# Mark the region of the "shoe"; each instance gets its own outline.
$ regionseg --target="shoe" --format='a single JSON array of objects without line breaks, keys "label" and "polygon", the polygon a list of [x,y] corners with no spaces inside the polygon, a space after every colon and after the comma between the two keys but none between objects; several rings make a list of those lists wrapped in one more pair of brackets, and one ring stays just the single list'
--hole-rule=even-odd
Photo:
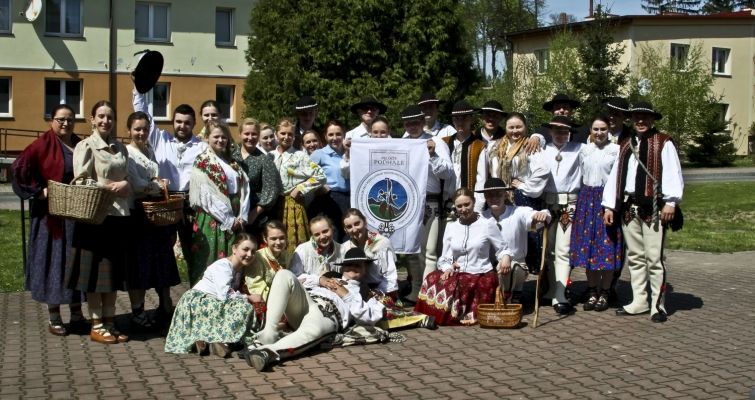
[{"label": "shoe", "polygon": [[601,290],[600,294],[594,307],[594,310],[600,312],[607,310],[609,306],[609,295],[608,291],[604,290]]},{"label": "shoe", "polygon": [[617,309],[615,313],[618,316],[631,316],[644,314],[649,313],[649,310],[643,311],[644,312],[634,314],[630,313],[627,311],[622,307],[621,307]]},{"label": "shoe", "polygon": [[583,310],[586,311],[591,311],[595,309],[598,301],[598,297],[597,290],[594,288],[590,288],[588,292],[588,297],[587,301],[583,304]]},{"label": "shoe", "polygon": [[92,319],[92,328],[90,332],[90,340],[96,342],[106,344],[114,344],[118,342],[117,338],[111,334],[109,330],[104,326],[100,320],[96,320]]},{"label": "shoe", "polygon": [[274,362],[276,358],[270,350],[266,349],[248,349],[245,355],[245,358],[249,366],[254,368],[258,372],[262,372],[266,370],[270,367],[272,362]]},{"label": "shoe", "polygon": [[667,321],[667,313],[663,311],[659,311],[661,312],[656,313],[651,316],[651,321],[655,323],[663,323]]},{"label": "shoe", "polygon": [[103,323],[105,327],[116,339],[118,343],[124,343],[129,341],[129,336],[121,332],[116,328],[113,317],[109,317],[107,318],[103,318]]},{"label": "shoe", "polygon": [[150,319],[146,311],[142,307],[142,309],[132,311],[131,320],[131,328],[137,331],[142,332],[151,332],[156,329],[156,325],[153,320]]},{"label": "shoe", "polygon": [[428,316],[424,319],[423,319],[419,325],[420,328],[425,328],[431,330],[437,330],[438,326],[436,322],[434,317],[430,316]]},{"label": "shoe", "polygon": [[208,346],[206,342],[200,340],[195,342],[195,347],[198,355],[201,356],[205,356],[209,354],[209,350]]},{"label": "shoe", "polygon": [[572,309],[572,308],[571,304],[567,303],[558,303],[554,305],[553,306],[554,310],[557,314],[561,315],[565,315],[569,314]]},{"label": "shoe", "polygon": [[68,333],[65,327],[62,323],[63,322],[50,322],[48,325],[48,332],[56,336],[66,336],[69,334]]},{"label": "shoe", "polygon": [[91,324],[85,319],[78,319],[76,320],[70,320],[68,327],[68,332],[72,334],[84,335],[91,331]]},{"label": "shoe", "polygon": [[227,344],[218,342],[210,343],[210,353],[218,357],[223,358],[228,358],[231,353],[230,349]]}]

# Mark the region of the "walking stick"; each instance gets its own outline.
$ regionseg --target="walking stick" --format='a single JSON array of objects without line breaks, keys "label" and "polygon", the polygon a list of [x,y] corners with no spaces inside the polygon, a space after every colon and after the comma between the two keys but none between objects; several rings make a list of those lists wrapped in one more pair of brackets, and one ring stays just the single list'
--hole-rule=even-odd
[{"label": "walking stick", "polygon": [[535,302],[535,314],[533,322],[533,328],[537,328],[538,325],[539,309],[540,285],[543,273],[545,269],[546,250],[548,245],[548,234],[549,224],[545,224],[543,232],[543,244],[541,254],[540,270],[539,270],[537,279],[536,283]]}]

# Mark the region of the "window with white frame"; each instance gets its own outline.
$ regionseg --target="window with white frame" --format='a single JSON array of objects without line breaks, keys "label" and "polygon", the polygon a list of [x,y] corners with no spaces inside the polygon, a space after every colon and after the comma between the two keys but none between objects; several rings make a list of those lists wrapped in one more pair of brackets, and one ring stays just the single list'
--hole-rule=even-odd
[{"label": "window with white frame", "polygon": [[78,80],[45,79],[45,116],[49,118],[52,110],[57,104],[66,104],[73,108],[77,117],[82,117],[82,82]]},{"label": "window with white frame", "polygon": [[47,0],[45,4],[45,32],[50,35],[67,36],[81,36],[83,31],[82,20],[82,0]]},{"label": "window with white frame", "polygon": [[715,46],[712,50],[712,70],[713,74],[720,75],[731,75],[730,62],[730,49],[724,48],[717,48]]},{"label": "window with white frame", "polygon": [[0,33],[10,33],[11,31],[10,4],[10,0],[0,0]]},{"label": "window with white frame", "polygon": [[11,78],[7,77],[0,77],[0,116],[8,116],[12,115],[11,91],[12,89]]},{"label": "window with white frame", "polygon": [[145,96],[150,114],[155,120],[165,120],[169,119],[169,104],[170,84],[158,82]]},{"label": "window with white frame", "polygon": [[233,109],[235,90],[235,86],[229,85],[216,85],[216,95],[215,99],[218,105],[221,118],[226,121],[233,121]]},{"label": "window with white frame", "polygon": [[215,16],[215,39],[216,45],[223,46],[233,46],[234,44],[235,36],[233,32],[233,9],[217,8]]},{"label": "window with white frame", "polygon": [[670,48],[670,54],[671,60],[675,68],[679,70],[685,70],[690,46],[685,44],[671,43]]},{"label": "window with white frame", "polygon": [[543,74],[547,72],[549,61],[549,49],[541,49],[533,51],[537,62],[537,74]]},{"label": "window with white frame", "polygon": [[168,4],[160,3],[155,3],[137,2],[135,9],[135,39],[143,41],[157,41],[166,42],[170,40],[170,9]]}]

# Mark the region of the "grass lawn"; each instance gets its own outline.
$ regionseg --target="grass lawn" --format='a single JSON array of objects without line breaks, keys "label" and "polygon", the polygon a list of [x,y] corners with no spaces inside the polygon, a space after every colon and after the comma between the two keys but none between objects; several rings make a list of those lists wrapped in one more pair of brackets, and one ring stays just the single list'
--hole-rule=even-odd
[{"label": "grass lawn", "polygon": [[[668,232],[667,248],[711,252],[729,252],[755,250],[755,182],[732,182],[728,183],[696,183],[686,185],[684,201],[682,205],[685,218],[685,226],[680,232]],[[0,211],[0,255],[0,291],[22,291],[24,278],[22,263],[19,211]],[[186,266],[183,260],[179,260],[179,269],[183,280],[187,281]]]},{"label": "grass lawn", "polygon": [[697,183],[685,185],[684,199],[682,204],[685,220],[684,228],[680,231],[668,233],[666,248],[712,252],[730,252],[750,250],[755,250],[755,195],[755,182],[725,182],[721,183]]}]

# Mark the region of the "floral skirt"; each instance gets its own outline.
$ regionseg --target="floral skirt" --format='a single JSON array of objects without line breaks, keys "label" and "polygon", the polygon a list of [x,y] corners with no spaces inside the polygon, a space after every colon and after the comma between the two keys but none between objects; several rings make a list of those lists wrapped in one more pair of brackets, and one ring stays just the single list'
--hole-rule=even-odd
[{"label": "floral skirt", "polygon": [[[217,260],[228,256],[231,252],[231,246],[235,238],[235,234],[230,231],[227,232],[220,229],[220,224],[208,213],[199,207],[196,211],[194,223],[192,227],[192,237],[190,249],[189,253],[184,252],[184,256],[186,260],[188,269],[188,273],[191,287],[202,278],[205,268]],[[240,199],[238,195],[231,195],[230,198],[233,209],[234,215],[238,215]]]},{"label": "floral skirt", "polygon": [[585,268],[589,271],[603,271],[620,270],[623,262],[623,239],[621,231],[617,224],[611,227],[604,226],[603,217],[603,211],[601,206],[603,187],[597,187],[583,186],[580,190],[576,205],[576,209],[571,232],[570,253],[570,263],[572,267]]},{"label": "floral skirt", "polygon": [[234,298],[222,301],[213,296],[197,290],[191,289],[183,294],[176,307],[168,334],[166,338],[165,352],[182,354],[190,352],[195,342],[200,340],[210,343],[234,343],[242,341],[249,333],[248,326],[254,318],[253,307],[243,298]]},{"label": "floral skirt", "polygon": [[460,321],[470,314],[476,319],[477,308],[478,304],[494,303],[495,294],[498,284],[498,276],[493,270],[482,274],[475,274],[460,272],[455,274],[444,281],[440,280],[443,271],[437,270],[428,275],[423,282],[415,309],[415,311],[434,317],[438,325],[460,325]]},{"label": "floral skirt", "polygon": [[287,229],[288,250],[293,253],[298,245],[309,240],[309,231],[307,214],[305,207],[290,196],[283,196],[283,203],[281,219],[285,224]]}]

